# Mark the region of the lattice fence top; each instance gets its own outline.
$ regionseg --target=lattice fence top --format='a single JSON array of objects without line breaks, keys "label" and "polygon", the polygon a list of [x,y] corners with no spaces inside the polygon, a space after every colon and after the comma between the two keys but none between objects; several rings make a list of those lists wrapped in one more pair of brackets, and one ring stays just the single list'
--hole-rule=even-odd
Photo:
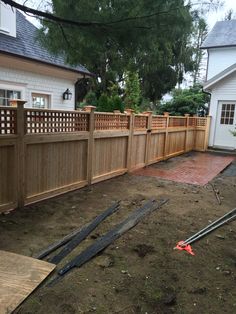
[{"label": "lattice fence top", "polygon": [[193,127],[195,127],[197,122],[196,122],[198,118],[194,117],[189,117],[188,124],[188,126]]},{"label": "lattice fence top", "polygon": [[202,117],[198,117],[196,120],[196,126],[199,127],[206,127],[207,122],[207,118]]},{"label": "lattice fence top", "polygon": [[169,117],[169,127],[182,127],[186,126],[187,120],[187,118],[183,117]]},{"label": "lattice fence top", "polygon": [[26,132],[27,134],[44,133],[55,133],[68,132],[89,131],[89,114],[85,112],[81,112],[71,111],[70,112],[64,111],[46,110],[32,109],[25,109],[25,114]]},{"label": "lattice fence top", "polygon": [[113,114],[99,113],[95,113],[95,130],[128,130],[129,128],[129,116],[128,116],[124,114]]},{"label": "lattice fence top", "polygon": [[152,129],[159,129],[166,128],[167,126],[167,117],[161,116],[152,116]]},{"label": "lattice fence top", "polygon": [[138,130],[148,129],[147,128],[148,117],[144,115],[135,115],[134,120],[134,128]]},{"label": "lattice fence top", "polygon": [[16,134],[17,132],[17,110],[16,108],[12,108],[6,107],[8,108],[2,108],[1,106],[0,111],[0,135],[11,134]]},{"label": "lattice fence top", "polygon": [[[26,134],[51,133],[65,133],[85,131],[89,131],[90,112],[54,110],[34,109],[24,109],[24,128]],[[207,124],[207,118],[203,117],[186,117],[164,116],[153,115],[151,118],[151,129],[163,129],[169,127],[171,128],[176,127],[183,127],[206,128]],[[94,112],[94,130],[130,130],[130,121],[131,117],[130,115],[114,113],[106,113]],[[0,135],[13,134],[17,134],[17,108],[7,107],[0,107]],[[134,130],[146,130],[148,127],[148,116],[143,114],[134,115]]]}]

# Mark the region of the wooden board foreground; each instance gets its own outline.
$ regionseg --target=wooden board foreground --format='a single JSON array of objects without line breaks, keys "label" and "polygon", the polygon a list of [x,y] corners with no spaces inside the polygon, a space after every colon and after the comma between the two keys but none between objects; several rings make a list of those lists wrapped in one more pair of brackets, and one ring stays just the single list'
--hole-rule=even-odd
[{"label": "wooden board foreground", "polygon": [[47,277],[56,266],[57,265],[52,264],[39,260],[33,258],[12,253],[0,250],[0,314],[9,314]]}]

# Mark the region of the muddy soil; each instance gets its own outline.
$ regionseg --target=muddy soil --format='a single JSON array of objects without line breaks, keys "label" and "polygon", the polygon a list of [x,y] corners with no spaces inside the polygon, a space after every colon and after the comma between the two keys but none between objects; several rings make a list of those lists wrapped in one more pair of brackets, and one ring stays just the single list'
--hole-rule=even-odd
[{"label": "muddy soil", "polygon": [[[121,209],[106,220],[77,248],[59,264],[59,268],[107,231],[123,220],[136,208],[151,198],[168,198],[170,202],[148,216],[144,220],[106,249],[102,253],[80,268],[75,269],[52,287],[46,286],[52,275],[35,290],[15,312],[21,314],[64,314],[93,313],[102,314],[111,313],[163,314],[174,313],[183,314],[200,313],[209,314],[236,313],[236,221],[221,228],[192,246],[196,256],[173,249],[177,242],[185,239],[236,206],[236,189],[235,162],[224,172],[218,175],[212,182],[220,192],[222,204],[219,205],[210,185],[202,187],[163,180],[157,178],[126,175],[79,190],[27,207],[22,210],[16,210],[7,215],[0,215],[0,249],[25,255],[32,256],[49,244],[88,222],[117,200],[121,200]],[[163,167],[170,167],[176,160],[163,163]],[[179,156],[177,160],[182,162]]]}]

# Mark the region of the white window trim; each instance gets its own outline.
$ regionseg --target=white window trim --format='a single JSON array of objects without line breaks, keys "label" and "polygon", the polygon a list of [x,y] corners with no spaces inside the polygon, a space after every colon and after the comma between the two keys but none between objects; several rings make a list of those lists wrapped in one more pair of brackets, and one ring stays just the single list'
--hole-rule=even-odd
[{"label": "white window trim", "polygon": [[32,98],[33,98],[33,94],[40,94],[44,95],[49,96],[49,102],[47,110],[48,109],[52,109],[53,99],[53,94],[52,92],[48,92],[37,90],[30,90],[30,99],[29,103],[31,108],[33,107],[33,103]]},{"label": "white window trim", "polygon": [[26,87],[23,85],[19,85],[16,83],[6,82],[0,81],[0,89],[6,90],[10,90],[19,91],[21,94],[21,99],[23,100],[27,100],[25,99],[26,91]]},{"label": "white window trim", "polygon": [[25,99],[26,91],[26,87],[23,85],[19,85],[16,83],[4,82],[0,81],[0,89],[9,90],[13,90],[20,91],[21,93],[21,99],[23,100],[27,100]]}]

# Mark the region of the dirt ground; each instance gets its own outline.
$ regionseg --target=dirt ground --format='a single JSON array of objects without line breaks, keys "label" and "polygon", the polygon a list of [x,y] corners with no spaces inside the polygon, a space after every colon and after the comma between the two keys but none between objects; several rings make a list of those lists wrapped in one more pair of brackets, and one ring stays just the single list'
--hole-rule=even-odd
[{"label": "dirt ground", "polygon": [[[51,276],[14,312],[21,314],[57,314],[92,313],[102,314],[111,313],[163,314],[174,313],[183,314],[200,313],[209,314],[236,313],[236,221],[219,229],[207,237],[192,245],[196,256],[173,249],[177,242],[185,239],[228,211],[234,208],[236,203],[236,162],[235,162],[212,181],[220,193],[222,204],[218,204],[210,185],[203,187],[172,182],[152,177],[125,175],[94,185],[91,189],[85,188],[27,207],[22,210],[16,210],[7,215],[0,215],[0,249],[31,256],[56,240],[85,224],[108,207],[116,200],[121,200],[121,209],[106,220],[77,248],[59,264],[59,268],[107,231],[123,220],[136,208],[151,198],[168,198],[169,202],[160,209],[147,216],[143,221],[111,245],[98,256],[80,268],[75,269],[52,287],[45,287]],[[160,167],[167,168],[186,159],[188,155],[157,164]]]}]

